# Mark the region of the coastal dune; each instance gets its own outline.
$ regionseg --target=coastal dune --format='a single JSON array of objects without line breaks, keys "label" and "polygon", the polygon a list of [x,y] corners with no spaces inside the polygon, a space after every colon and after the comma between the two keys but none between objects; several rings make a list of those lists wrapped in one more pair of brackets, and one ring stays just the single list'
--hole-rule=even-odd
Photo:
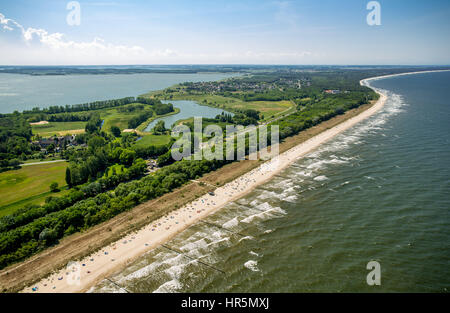
[{"label": "coastal dune", "polygon": [[[205,195],[157,220],[135,232],[72,264],[71,266],[58,271],[37,283],[24,289],[23,292],[41,292],[45,293],[58,292],[84,292],[114,272],[125,266],[138,257],[169,240],[177,234],[205,217],[222,208],[228,203],[241,197],[249,192],[259,185],[265,182],[297,160],[332,138],[372,115],[382,108],[386,100],[386,95],[378,92],[380,96],[379,100],[365,111],[329,129],[282,153],[229,183],[215,189],[214,193]],[[368,79],[360,82],[366,86]]]}]

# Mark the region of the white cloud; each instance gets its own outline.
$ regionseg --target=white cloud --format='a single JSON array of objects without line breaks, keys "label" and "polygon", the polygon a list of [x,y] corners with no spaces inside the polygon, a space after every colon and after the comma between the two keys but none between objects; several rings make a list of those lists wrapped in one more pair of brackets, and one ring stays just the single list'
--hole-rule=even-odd
[{"label": "white cloud", "polygon": [[[127,60],[136,61],[140,58],[145,57],[146,53],[145,49],[139,46],[116,45],[111,43],[106,43],[102,38],[95,38],[89,42],[79,42],[67,40],[64,34],[60,33],[50,33],[44,29],[26,28],[12,19],[7,19],[4,15],[0,13],[0,25],[4,26],[1,35],[6,35],[8,47],[1,51],[2,59],[11,60],[18,60],[18,63],[31,64],[44,63],[49,60],[54,60],[58,62],[78,64],[95,62],[106,63],[113,63],[114,59],[120,63]],[[9,32],[19,34],[16,38],[9,36]],[[17,48],[21,48],[23,52],[17,55]],[[17,46],[21,43],[25,44],[26,48]],[[43,60],[36,59],[36,56],[42,57]],[[19,57],[24,59],[19,61]],[[45,56],[46,52],[49,55]]]},{"label": "white cloud", "polygon": [[197,63],[201,64],[222,63],[302,63],[306,57],[312,56],[310,52],[259,52],[249,51],[214,53],[190,53],[177,51],[168,48],[162,49],[157,49],[150,51],[138,45],[131,46],[109,43],[100,38],[95,38],[91,41],[79,42],[67,39],[63,33],[50,33],[46,30],[31,27],[27,28],[0,13],[0,42],[2,42],[2,49],[0,49],[0,64],[5,65],[61,65],[128,64],[168,64]]}]

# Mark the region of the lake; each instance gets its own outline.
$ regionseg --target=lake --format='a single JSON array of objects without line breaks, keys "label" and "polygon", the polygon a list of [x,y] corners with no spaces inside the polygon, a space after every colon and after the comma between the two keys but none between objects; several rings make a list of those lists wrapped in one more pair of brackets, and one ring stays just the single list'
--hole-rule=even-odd
[{"label": "lake", "polygon": [[169,129],[176,121],[192,117],[196,117],[213,118],[218,115],[224,112],[228,114],[233,114],[221,109],[198,104],[197,102],[188,100],[178,100],[172,101],[164,100],[163,103],[172,103],[175,107],[180,109],[179,113],[156,119],[151,122],[144,131],[149,131],[162,119],[165,123],[165,127]]},{"label": "lake", "polygon": [[127,74],[95,75],[72,75],[50,76],[38,76],[0,73],[0,113],[10,113],[16,110],[20,111],[27,110],[37,107],[46,107],[56,105],[70,105],[90,102],[100,100],[106,100],[140,95],[151,91],[163,89],[179,83],[186,82],[214,81],[236,76],[239,74],[224,73],[171,74],[173,73]]}]

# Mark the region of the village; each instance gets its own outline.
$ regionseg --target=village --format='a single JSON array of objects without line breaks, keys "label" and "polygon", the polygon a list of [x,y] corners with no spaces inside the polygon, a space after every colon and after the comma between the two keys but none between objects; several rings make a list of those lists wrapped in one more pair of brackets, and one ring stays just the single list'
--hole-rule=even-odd
[{"label": "village", "polygon": [[32,145],[38,148],[40,148],[40,152],[44,153],[44,154],[57,152],[57,153],[70,147],[80,146],[81,147],[87,147],[86,143],[78,143],[76,139],[76,135],[68,135],[64,136],[55,136],[48,138],[41,138],[38,140],[32,141]]},{"label": "village", "polygon": [[272,82],[262,81],[249,81],[238,79],[231,79],[223,81],[213,82],[199,82],[195,83],[189,82],[181,84],[187,92],[218,93],[244,91],[262,92],[277,89],[281,90],[289,88],[301,89],[303,86],[308,87],[311,85],[311,81],[307,78],[294,79],[278,78],[277,80]]}]

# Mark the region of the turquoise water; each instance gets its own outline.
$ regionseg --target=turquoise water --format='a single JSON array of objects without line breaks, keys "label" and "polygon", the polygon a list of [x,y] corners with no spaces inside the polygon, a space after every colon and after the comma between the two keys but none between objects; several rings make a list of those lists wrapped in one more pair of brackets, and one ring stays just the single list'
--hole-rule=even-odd
[{"label": "turquoise water", "polygon": [[180,109],[179,113],[156,119],[151,122],[144,131],[149,131],[161,120],[163,120],[166,128],[170,128],[176,122],[180,120],[185,119],[192,117],[196,117],[213,118],[218,115],[224,112],[228,114],[233,114],[218,108],[201,105],[194,101],[186,100],[171,100],[169,101],[161,101],[167,103],[172,103],[176,107]]},{"label": "turquoise water", "polygon": [[[110,278],[133,292],[448,292],[450,280],[450,106],[448,95],[450,84],[450,73],[434,73],[398,77],[374,81],[371,85],[386,90],[389,96],[386,106],[378,113],[328,142],[240,200],[232,203],[205,220],[223,227],[210,226],[201,222],[181,233],[166,245],[181,250],[193,258],[208,263],[225,272],[224,274],[186,257],[160,247],[146,254],[123,271]],[[366,265],[373,259],[381,264],[381,286],[368,286],[366,282]],[[97,292],[121,291],[105,280],[91,291]]]},{"label": "turquoise water", "polygon": [[150,91],[163,89],[182,82],[216,81],[237,75],[233,74],[214,73],[184,74],[161,74],[157,73],[147,74],[84,75],[48,76],[37,76],[0,73],[0,113],[9,113],[15,110],[21,111],[35,107],[47,107],[53,105],[77,104],[100,100],[105,100],[140,95]]}]

